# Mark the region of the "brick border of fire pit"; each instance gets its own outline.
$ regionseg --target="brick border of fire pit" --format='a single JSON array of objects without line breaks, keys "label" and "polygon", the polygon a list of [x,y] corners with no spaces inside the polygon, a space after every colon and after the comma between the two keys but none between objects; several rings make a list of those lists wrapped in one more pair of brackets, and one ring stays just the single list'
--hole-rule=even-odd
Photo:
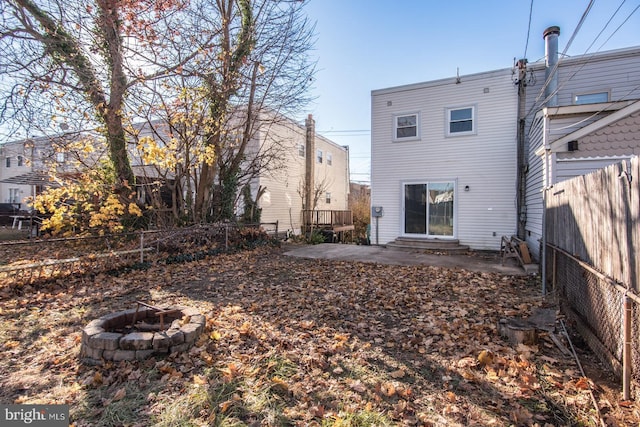
[{"label": "brick border of fire pit", "polygon": [[83,330],[80,357],[83,363],[94,365],[102,365],[106,361],[123,361],[142,360],[157,354],[169,354],[188,350],[205,329],[206,318],[196,309],[187,307],[173,306],[166,309],[179,311],[178,319],[172,321],[166,330],[155,332],[133,332],[127,333],[109,332],[115,328],[130,324],[136,319],[141,320],[155,317],[153,308],[141,307],[105,315],[90,322]]}]

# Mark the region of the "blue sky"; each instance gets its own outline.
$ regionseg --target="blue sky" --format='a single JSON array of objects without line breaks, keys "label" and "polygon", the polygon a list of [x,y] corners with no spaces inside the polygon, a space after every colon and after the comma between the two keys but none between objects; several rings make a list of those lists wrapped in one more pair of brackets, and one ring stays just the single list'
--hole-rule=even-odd
[{"label": "blue sky", "polygon": [[[553,25],[560,26],[559,51],[564,51],[589,4],[589,0],[531,0],[466,0],[450,1],[416,0],[313,0],[307,5],[307,15],[316,25],[317,40],[312,55],[319,61],[313,92],[316,99],[304,114],[313,113],[318,132],[337,143],[351,146],[351,180],[368,182],[370,166],[370,95],[372,90],[400,85],[453,77],[457,71],[462,75],[512,67],[514,60],[526,57],[530,63],[544,58],[543,30]],[[640,0],[596,0],[565,54],[572,56],[640,45]]]}]

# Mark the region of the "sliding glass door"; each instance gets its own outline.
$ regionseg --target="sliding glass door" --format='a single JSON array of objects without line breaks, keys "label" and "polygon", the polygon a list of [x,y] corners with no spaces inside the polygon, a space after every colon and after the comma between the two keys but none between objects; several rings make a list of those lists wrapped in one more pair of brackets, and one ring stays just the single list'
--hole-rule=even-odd
[{"label": "sliding glass door", "polygon": [[454,237],[454,219],[455,183],[452,181],[404,184],[404,233],[408,235],[418,235],[428,237]]}]

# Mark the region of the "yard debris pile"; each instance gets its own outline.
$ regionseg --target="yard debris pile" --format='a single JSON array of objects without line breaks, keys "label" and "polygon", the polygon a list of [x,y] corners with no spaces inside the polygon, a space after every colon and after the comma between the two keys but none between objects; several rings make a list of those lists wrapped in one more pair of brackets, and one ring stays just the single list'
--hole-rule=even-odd
[{"label": "yard debris pile", "polygon": [[[106,425],[355,425],[510,426],[600,425],[589,394],[593,390],[606,425],[637,425],[639,419],[636,405],[619,401],[619,393],[589,353],[577,346],[584,365],[599,376],[582,377],[572,357],[563,354],[545,331],[539,331],[537,345],[512,345],[501,339],[496,327],[501,318],[526,317],[545,305],[537,284],[527,277],[512,277],[424,266],[397,266],[285,258],[277,248],[262,248],[251,251],[217,255],[190,263],[153,265],[146,271],[133,271],[121,276],[89,275],[35,288],[0,300],[0,368],[9,374],[0,379],[0,401],[19,403],[67,403],[75,426]],[[83,366],[78,360],[82,328],[86,321],[137,300],[197,307],[207,318],[205,331],[188,352],[138,361],[107,362],[104,366]]]}]

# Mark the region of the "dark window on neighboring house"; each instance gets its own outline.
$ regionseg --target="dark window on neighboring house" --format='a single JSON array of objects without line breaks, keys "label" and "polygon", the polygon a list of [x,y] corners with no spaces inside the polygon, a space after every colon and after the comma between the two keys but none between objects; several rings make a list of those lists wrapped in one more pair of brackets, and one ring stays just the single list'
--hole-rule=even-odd
[{"label": "dark window on neighboring house", "polygon": [[17,166],[19,167],[23,166],[23,156],[17,156]]},{"label": "dark window on neighboring house", "polygon": [[326,192],[325,202],[328,204],[332,203],[331,202],[331,194],[330,192]]},{"label": "dark window on neighboring house", "polygon": [[317,163],[323,163],[323,154],[322,150],[317,150]]},{"label": "dark window on neighboring house", "polygon": [[11,167],[11,159],[10,157],[6,157],[6,167],[9,168]]},{"label": "dark window on neighboring house", "polygon": [[332,154],[328,152],[326,155],[327,165],[330,166],[332,165]]}]

